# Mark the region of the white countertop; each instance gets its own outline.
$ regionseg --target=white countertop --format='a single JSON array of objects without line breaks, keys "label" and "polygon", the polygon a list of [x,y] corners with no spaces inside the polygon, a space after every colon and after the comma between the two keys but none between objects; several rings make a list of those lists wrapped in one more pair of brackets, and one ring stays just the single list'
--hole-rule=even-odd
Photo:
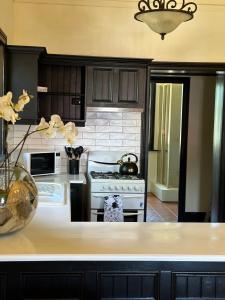
[{"label": "white countertop", "polygon": [[9,235],[0,237],[0,261],[77,261],[81,260],[92,261],[107,261],[204,261],[225,261],[225,224],[163,223],[70,223],[68,216],[67,206],[63,207],[39,207],[35,216],[31,223],[22,231]]},{"label": "white countertop", "polygon": [[42,182],[59,183],[73,183],[82,184],[86,184],[86,178],[85,174],[81,173],[77,175],[71,175],[66,173],[62,173],[64,174],[52,175],[40,176],[34,177],[35,181],[38,182]]}]

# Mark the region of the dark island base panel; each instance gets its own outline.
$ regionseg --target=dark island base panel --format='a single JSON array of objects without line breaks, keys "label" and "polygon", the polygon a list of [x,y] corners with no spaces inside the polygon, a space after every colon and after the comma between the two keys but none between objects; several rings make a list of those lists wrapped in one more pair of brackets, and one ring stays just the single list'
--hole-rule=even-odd
[{"label": "dark island base panel", "polygon": [[225,263],[211,262],[2,262],[0,265],[0,300],[20,300],[24,299],[29,300],[79,300],[83,299],[98,300],[123,300],[127,299],[136,300],[198,300],[202,299],[207,300],[225,300]]}]

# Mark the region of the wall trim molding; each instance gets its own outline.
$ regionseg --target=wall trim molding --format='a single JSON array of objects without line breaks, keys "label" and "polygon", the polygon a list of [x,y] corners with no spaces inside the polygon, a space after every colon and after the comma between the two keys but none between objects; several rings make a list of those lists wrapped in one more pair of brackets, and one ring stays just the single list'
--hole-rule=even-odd
[{"label": "wall trim molding", "polygon": [[107,1],[103,0],[97,0],[93,2],[92,0],[55,0],[57,1],[49,0],[14,0],[15,5],[16,4],[25,4],[44,5],[65,6],[74,6],[92,7],[96,7],[124,8],[129,8],[133,9],[137,8],[137,3],[139,3],[135,0],[111,0]]},{"label": "wall trim molding", "polygon": [[[32,4],[47,5],[51,5],[72,6],[80,6],[97,7],[101,7],[122,8],[137,8],[138,2],[138,0],[95,0],[97,1],[89,0],[13,0],[14,3],[19,4]],[[224,0],[214,0],[212,4],[212,0],[198,0],[198,6],[217,7],[225,7],[225,5]]]}]

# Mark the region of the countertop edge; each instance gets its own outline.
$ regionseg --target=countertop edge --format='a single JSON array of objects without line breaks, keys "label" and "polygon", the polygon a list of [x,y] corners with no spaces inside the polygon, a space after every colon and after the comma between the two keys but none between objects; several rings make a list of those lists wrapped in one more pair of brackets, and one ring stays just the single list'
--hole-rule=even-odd
[{"label": "countertop edge", "polygon": [[126,255],[119,254],[117,255],[113,254],[113,255],[107,254],[109,255],[98,255],[92,254],[94,255],[86,254],[88,255],[83,254],[79,255],[69,254],[71,255],[41,254],[37,255],[33,254],[27,255],[28,254],[21,255],[0,255],[0,262],[26,262],[30,261],[35,262],[46,261],[50,262],[69,261],[129,261],[149,261],[156,262],[160,261],[169,262],[225,262],[225,255],[143,255]]}]

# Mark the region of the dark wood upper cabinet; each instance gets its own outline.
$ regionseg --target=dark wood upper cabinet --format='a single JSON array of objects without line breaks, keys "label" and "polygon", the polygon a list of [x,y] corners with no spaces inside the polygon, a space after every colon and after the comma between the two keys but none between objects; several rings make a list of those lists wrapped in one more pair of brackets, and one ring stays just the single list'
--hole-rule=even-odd
[{"label": "dark wood upper cabinet", "polygon": [[64,61],[65,56],[60,56],[48,55],[43,61],[41,60],[39,64],[39,86],[47,87],[47,92],[38,92],[38,117],[42,116],[48,119],[53,114],[59,114],[64,121],[75,121],[77,125],[81,126],[85,124],[85,66],[74,64],[74,61],[71,57],[71,61]]},{"label": "dark wood upper cabinet", "polygon": [[87,69],[86,96],[87,106],[98,107],[111,107],[134,108],[144,108],[146,93],[147,67],[131,67],[125,61],[123,66],[116,66],[112,67],[100,66],[88,66]]},{"label": "dark wood upper cabinet", "polygon": [[37,88],[38,82],[38,65],[39,57],[45,50],[45,48],[38,47],[18,46],[7,46],[7,91],[12,91],[14,101],[17,102],[19,95],[21,95],[23,89],[27,90],[29,94],[33,96],[33,97],[29,104],[27,104],[23,112],[20,113],[21,119],[16,124],[37,124],[38,120],[37,116],[38,106]]},{"label": "dark wood upper cabinet", "polygon": [[17,122],[20,124],[37,124],[42,116],[48,120],[52,114],[59,114],[64,122],[70,121],[75,122],[77,126],[85,126],[85,118],[86,106],[103,107],[138,108],[144,109],[147,92],[146,84],[147,80],[147,73],[151,60],[143,59],[92,57],[69,55],[47,54],[46,49],[42,47],[18,46],[7,46],[7,90],[12,90],[16,102],[23,89],[26,89],[33,98],[21,114],[21,120]]},{"label": "dark wood upper cabinet", "polygon": [[114,72],[113,68],[109,67],[100,67],[88,66],[87,69],[87,94],[86,92],[87,105],[94,106],[94,105],[98,106],[105,105],[113,105],[114,101],[113,85],[114,77]]}]

